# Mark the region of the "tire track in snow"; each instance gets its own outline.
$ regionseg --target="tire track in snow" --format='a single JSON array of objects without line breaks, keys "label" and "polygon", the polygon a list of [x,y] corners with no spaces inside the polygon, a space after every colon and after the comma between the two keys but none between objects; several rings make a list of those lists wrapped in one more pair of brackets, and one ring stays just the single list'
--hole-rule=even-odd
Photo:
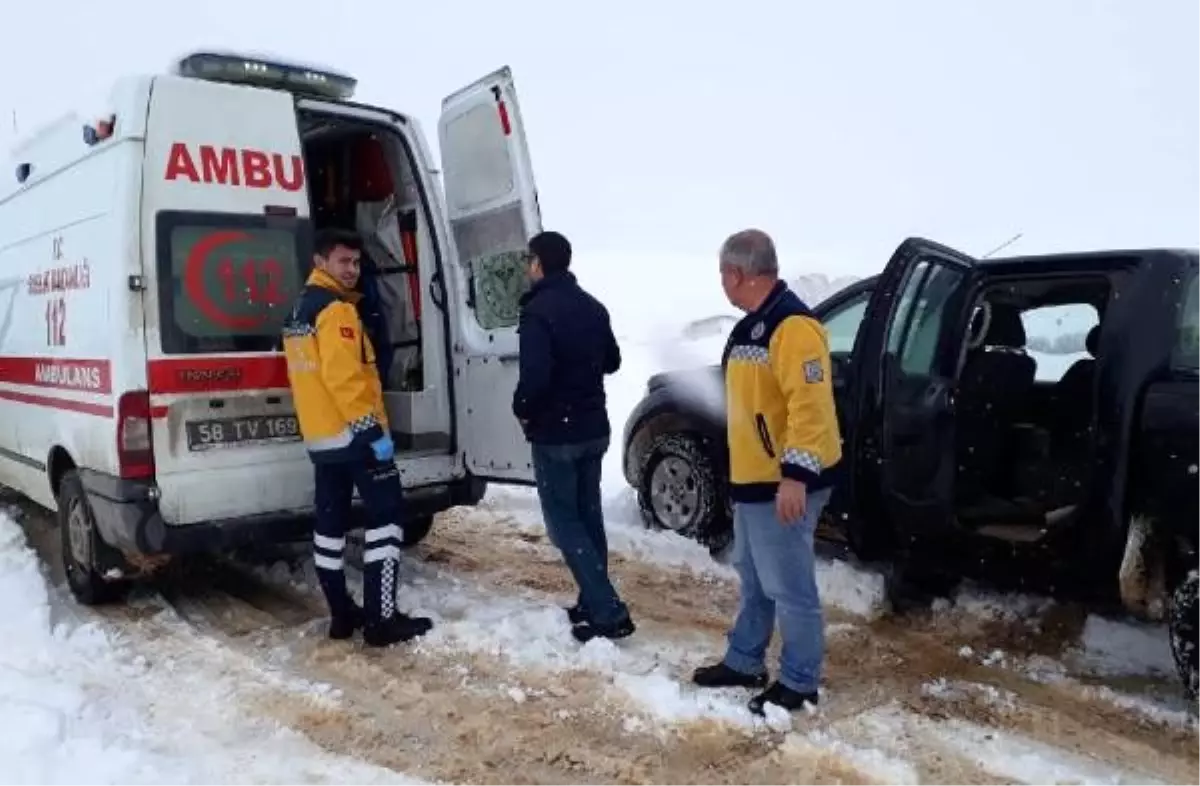
[{"label": "tire track in snow", "polygon": [[[1196,728],[1172,728],[1148,722],[1143,715],[1100,699],[1082,686],[1065,683],[1046,685],[1012,671],[963,659],[959,653],[962,631],[942,617],[887,618],[852,629],[832,639],[827,656],[827,682],[832,699],[821,714],[841,718],[902,696],[913,706],[946,718],[966,710],[943,701],[934,706],[921,695],[922,684],[939,677],[1000,683],[1019,700],[1012,709],[990,706],[970,710],[974,720],[1021,735],[1052,739],[1057,745],[1108,761],[1115,769],[1133,761],[1167,781],[1192,780],[1185,773],[1195,771]],[[557,555],[544,539],[532,536],[528,527],[522,527],[518,553],[541,550],[539,560],[521,562],[518,554],[502,555],[512,537],[490,537],[499,524],[488,525],[475,513],[466,513],[456,520],[453,512],[438,523],[438,544],[451,540],[463,563],[482,562],[475,556],[485,550],[496,563],[553,566]],[[687,569],[672,569],[617,559],[613,569],[636,616],[641,608],[649,609],[651,618],[671,622],[690,611],[686,602],[661,587],[675,581],[691,588],[693,600],[697,596],[694,575]],[[722,607],[714,620],[703,625],[710,636],[707,654],[720,654],[724,644],[711,638],[724,632],[735,606],[735,589],[726,581],[708,581],[698,602]],[[503,567],[497,573],[502,587],[523,581]],[[993,624],[982,627],[976,645],[1002,632]],[[539,588],[556,583],[540,575],[524,585]],[[571,583],[562,568],[557,591],[568,591]],[[834,612],[830,619],[849,619]],[[1079,732],[1090,727],[1094,735]]]}]

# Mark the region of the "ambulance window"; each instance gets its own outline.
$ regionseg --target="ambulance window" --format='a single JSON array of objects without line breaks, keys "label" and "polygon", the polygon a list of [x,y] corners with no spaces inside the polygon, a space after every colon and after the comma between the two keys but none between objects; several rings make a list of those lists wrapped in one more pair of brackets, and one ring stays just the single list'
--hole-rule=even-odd
[{"label": "ambulance window", "polygon": [[160,213],[158,222],[160,322],[164,352],[184,354],[247,351],[270,351],[280,348],[282,324],[302,288],[308,263],[306,227],[293,219],[283,223],[256,216],[183,213]]},{"label": "ambulance window", "polygon": [[496,211],[457,220],[451,223],[460,256],[469,271],[469,303],[480,326],[488,330],[513,326],[519,321],[520,299],[530,286],[526,259],[526,234],[519,203]]}]

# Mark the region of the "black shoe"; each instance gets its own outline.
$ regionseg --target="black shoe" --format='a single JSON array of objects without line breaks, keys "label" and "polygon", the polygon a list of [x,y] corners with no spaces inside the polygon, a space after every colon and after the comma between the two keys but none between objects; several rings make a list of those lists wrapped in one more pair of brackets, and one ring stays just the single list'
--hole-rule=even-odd
[{"label": "black shoe", "polygon": [[600,625],[587,621],[576,624],[572,627],[572,636],[581,643],[585,643],[595,638],[605,638],[611,640],[623,639],[633,634],[637,628],[629,616],[626,616],[615,624],[605,625]]},{"label": "black shoe", "polygon": [[351,638],[357,630],[363,627],[365,621],[363,609],[352,602],[344,613],[332,615],[328,631],[328,638],[335,640],[343,640]]},{"label": "black shoe", "polygon": [[722,662],[713,665],[701,667],[695,670],[692,679],[693,683],[701,687],[712,688],[740,687],[749,688],[762,688],[766,686],[768,681],[767,673],[749,674],[737,671],[729,667]]},{"label": "black shoe", "polygon": [[406,642],[424,635],[432,629],[433,624],[431,619],[424,617],[412,617],[398,612],[396,615],[385,620],[365,625],[363,635],[364,641],[368,646],[377,647],[384,647],[401,642]]},{"label": "black shoe", "polygon": [[808,703],[815,707],[818,703],[818,692],[802,693],[789,688],[777,681],[773,683],[763,692],[749,701],[748,708],[754,715],[765,716],[765,705],[769,703],[776,705],[790,712],[803,708]]},{"label": "black shoe", "polygon": [[583,607],[578,603],[565,609],[569,622],[573,625],[578,625],[587,621],[587,614]]}]

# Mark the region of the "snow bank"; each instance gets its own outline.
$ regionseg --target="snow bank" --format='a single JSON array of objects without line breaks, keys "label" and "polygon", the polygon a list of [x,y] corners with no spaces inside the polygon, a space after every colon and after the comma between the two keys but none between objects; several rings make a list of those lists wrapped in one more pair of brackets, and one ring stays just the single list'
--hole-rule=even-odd
[{"label": "snow bank", "polygon": [[[111,634],[98,624],[51,627],[51,594],[19,526],[0,512],[0,619],[4,619],[4,642],[0,656],[0,782],[179,783],[247,782],[322,782],[421,783],[398,774],[326,752],[298,734],[252,716],[244,704],[258,686],[278,682],[225,650],[205,646],[204,639],[140,636],[136,624],[124,635]],[[311,701],[320,702],[321,689],[310,686]]]},{"label": "snow bank", "polygon": [[1093,614],[1086,621],[1074,662],[1100,676],[1141,675],[1174,676],[1176,671],[1165,626],[1160,624],[1149,624],[1126,620],[1114,620]]},{"label": "snow bank", "polygon": [[1018,733],[985,727],[959,719],[936,720],[909,712],[894,702],[835,723],[831,730],[849,743],[866,748],[864,772],[878,773],[881,781],[917,783],[916,774],[903,760],[927,752],[938,758],[938,751],[969,761],[1001,781],[1027,783],[1158,783],[1143,773],[1120,770],[1105,762],[1067,752]]}]

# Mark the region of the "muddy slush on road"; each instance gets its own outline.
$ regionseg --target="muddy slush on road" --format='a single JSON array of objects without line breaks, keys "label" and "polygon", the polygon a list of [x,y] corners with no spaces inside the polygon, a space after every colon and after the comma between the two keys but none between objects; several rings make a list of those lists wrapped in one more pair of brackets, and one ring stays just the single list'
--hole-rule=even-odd
[{"label": "muddy slush on road", "polygon": [[[205,651],[207,658],[228,658],[231,671],[251,663],[282,677],[235,696],[243,712],[268,718],[330,751],[424,779],[455,782],[588,783],[785,783],[1198,782],[1197,728],[1170,675],[1099,678],[1070,657],[1088,618],[1076,609],[1051,604],[1034,615],[986,616],[960,603],[905,616],[865,618],[829,608],[827,673],[819,710],[757,722],[743,709],[747,696],[736,690],[697,693],[687,684],[691,669],[721,652],[738,593],[727,575],[647,560],[644,554],[613,552],[612,573],[639,620],[639,632],[630,642],[573,644],[561,608],[573,592],[570,577],[543,533],[513,512],[487,503],[478,509],[454,509],[441,516],[430,538],[404,558],[401,604],[435,616],[436,631],[419,643],[378,652],[324,638],[325,611],[304,546],[252,561],[213,558],[190,564],[152,587],[137,588],[124,606],[80,608],[63,592],[52,593],[60,623],[93,621],[156,653]],[[22,523],[53,587],[61,586],[59,542],[51,514],[22,504]]]}]

